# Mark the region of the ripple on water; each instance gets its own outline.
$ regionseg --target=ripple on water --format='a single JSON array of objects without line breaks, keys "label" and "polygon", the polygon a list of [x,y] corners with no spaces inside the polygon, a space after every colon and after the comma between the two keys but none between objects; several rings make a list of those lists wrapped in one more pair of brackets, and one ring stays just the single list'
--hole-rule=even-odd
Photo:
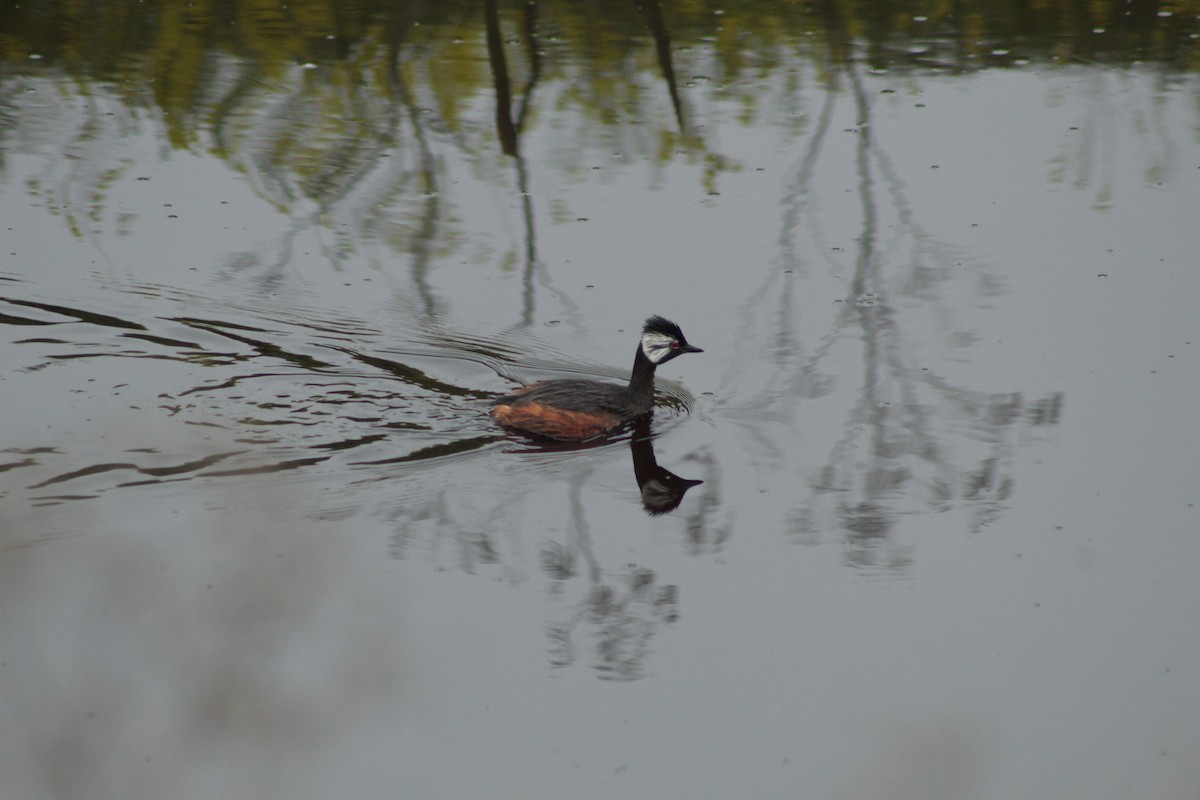
[{"label": "ripple on water", "polygon": [[[188,481],[275,481],[321,487],[311,495],[314,513],[344,513],[353,503],[364,504],[363,486],[387,485],[391,500],[415,503],[439,493],[535,485],[599,463],[626,458],[632,434],[628,431],[585,445],[537,441],[499,429],[488,415],[488,400],[518,382],[571,375],[621,381],[628,374],[547,344],[521,328],[494,336],[445,330],[436,319],[414,329],[384,333],[352,315],[327,310],[235,307],[167,287],[140,286],[128,293],[142,306],[122,315],[70,305],[9,297],[0,320],[21,344],[7,356],[24,377],[8,379],[29,395],[51,399],[31,406],[30,425],[0,468],[6,487],[0,496],[23,495],[31,506],[60,505],[120,492],[178,491]],[[694,397],[675,382],[661,382],[655,428],[657,435],[679,423],[693,409]],[[506,468],[497,469],[496,453],[509,455]]]}]

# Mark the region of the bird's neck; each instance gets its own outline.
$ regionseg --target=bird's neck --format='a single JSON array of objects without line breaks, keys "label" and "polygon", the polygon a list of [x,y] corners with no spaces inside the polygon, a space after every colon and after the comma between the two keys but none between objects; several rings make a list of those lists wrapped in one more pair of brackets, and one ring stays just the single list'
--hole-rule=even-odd
[{"label": "bird's neck", "polygon": [[636,414],[643,415],[651,412],[654,402],[654,375],[656,366],[645,354],[639,344],[636,355],[632,373],[628,388],[632,407]]}]

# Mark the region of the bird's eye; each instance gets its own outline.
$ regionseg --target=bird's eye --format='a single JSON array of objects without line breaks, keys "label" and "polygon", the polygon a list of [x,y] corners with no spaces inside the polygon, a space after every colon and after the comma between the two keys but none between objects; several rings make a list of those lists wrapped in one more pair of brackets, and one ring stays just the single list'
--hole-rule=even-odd
[{"label": "bird's eye", "polygon": [[672,340],[669,345],[671,349],[679,349],[680,345],[680,343],[676,340]]}]

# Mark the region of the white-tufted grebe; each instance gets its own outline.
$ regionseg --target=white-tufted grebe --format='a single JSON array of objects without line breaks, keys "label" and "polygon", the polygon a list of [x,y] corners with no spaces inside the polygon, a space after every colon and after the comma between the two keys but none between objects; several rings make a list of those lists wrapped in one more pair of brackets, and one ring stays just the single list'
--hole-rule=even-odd
[{"label": "white-tufted grebe", "polygon": [[492,416],[504,426],[556,440],[579,441],[599,436],[652,413],[654,397],[654,375],[656,367],[682,354],[704,352],[699,348],[688,344],[679,326],[660,316],[651,316],[645,323],[628,386],[623,386],[585,379],[567,379],[543,381],[519,388],[497,399],[491,411]]}]

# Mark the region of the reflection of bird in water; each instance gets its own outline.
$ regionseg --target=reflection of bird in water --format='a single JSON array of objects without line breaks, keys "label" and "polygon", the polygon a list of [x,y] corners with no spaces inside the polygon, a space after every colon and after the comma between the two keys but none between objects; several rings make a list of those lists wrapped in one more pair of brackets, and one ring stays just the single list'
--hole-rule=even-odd
[{"label": "reflection of bird in water", "polygon": [[650,428],[648,420],[637,426],[630,441],[636,479],[641,493],[643,506],[647,513],[654,516],[670,513],[678,507],[687,491],[694,486],[702,484],[703,480],[694,480],[682,478],[658,465],[651,441]]},{"label": "reflection of bird in water", "polygon": [[504,426],[556,440],[575,441],[590,439],[611,432],[632,421],[649,416],[653,412],[654,390],[654,374],[657,366],[685,353],[704,352],[699,348],[689,345],[678,325],[659,316],[646,319],[629,384],[625,386],[584,379],[568,379],[544,381],[525,386],[497,399],[491,412],[492,416]]}]

